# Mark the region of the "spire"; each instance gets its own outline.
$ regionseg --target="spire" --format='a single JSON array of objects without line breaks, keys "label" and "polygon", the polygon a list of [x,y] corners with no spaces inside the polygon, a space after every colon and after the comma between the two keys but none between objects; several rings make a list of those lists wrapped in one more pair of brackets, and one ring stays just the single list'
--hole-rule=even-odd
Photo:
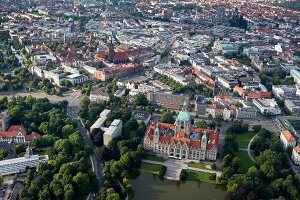
[{"label": "spire", "polygon": [[187,111],[188,106],[186,101],[184,101],[182,109],[182,111]]},{"label": "spire", "polygon": [[156,125],[155,132],[154,133],[155,135],[159,135],[159,127],[158,122],[157,120]]}]

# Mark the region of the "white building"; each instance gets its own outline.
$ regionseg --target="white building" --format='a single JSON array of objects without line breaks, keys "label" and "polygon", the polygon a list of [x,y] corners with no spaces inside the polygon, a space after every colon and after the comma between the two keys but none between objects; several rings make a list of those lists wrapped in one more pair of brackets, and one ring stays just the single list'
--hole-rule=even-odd
[{"label": "white building", "polygon": [[290,75],[294,78],[294,82],[297,82],[295,83],[299,85],[300,83],[300,72],[297,70],[293,69],[290,71]]},{"label": "white building", "polygon": [[300,100],[296,99],[286,99],[284,102],[284,103],[286,107],[290,112],[293,115],[300,115]]},{"label": "white building", "polygon": [[254,99],[253,102],[254,105],[258,110],[261,114],[266,115],[268,114],[273,115],[277,115],[281,114],[281,110],[278,105],[275,99]]},{"label": "white building", "polygon": [[23,172],[25,172],[27,168],[33,168],[37,167],[40,162],[44,162],[48,160],[48,156],[46,155],[41,156],[37,155],[31,155],[31,150],[28,148],[27,148],[25,157],[16,158],[12,159],[4,160],[0,161],[0,174],[4,176],[18,173]]},{"label": "white building", "polygon": [[80,84],[86,82],[89,80],[89,77],[86,76],[79,73],[77,73],[69,75],[65,78],[73,84],[71,85]]},{"label": "white building", "polygon": [[285,130],[283,131],[282,131],[280,135],[280,139],[283,144],[285,149],[289,147],[289,146],[294,147],[296,146],[296,141],[294,137],[289,130]]},{"label": "white building", "polygon": [[106,120],[108,116],[111,112],[111,110],[105,109],[100,113],[100,114],[99,118],[96,121],[90,128],[90,132],[94,132],[92,131],[96,129],[101,129],[101,127],[103,127]]},{"label": "white building", "polygon": [[109,94],[105,92],[103,88],[93,88],[90,93],[90,94],[89,98],[91,102],[97,102],[108,101],[109,99]]},{"label": "white building", "polygon": [[252,119],[256,118],[257,114],[257,110],[251,107],[247,107],[245,108],[237,108],[236,111],[236,119]]},{"label": "white building", "polygon": [[103,141],[105,146],[107,146],[111,140],[121,135],[122,133],[122,121],[118,119],[115,119],[111,124],[108,129],[107,129],[103,135]]},{"label": "white building", "polygon": [[272,87],[272,91],[275,97],[276,97],[282,100],[287,96],[295,95],[296,91],[296,88],[294,86],[282,85],[273,85]]},{"label": "white building", "polygon": [[92,133],[94,131],[101,130],[103,134],[103,143],[106,147],[110,141],[115,138],[121,135],[122,133],[122,121],[118,119],[116,119],[112,122],[108,128],[106,127],[105,126],[105,122],[108,116],[110,115],[111,111],[112,110],[104,109],[100,114],[99,118],[97,120],[90,128],[90,133]]},{"label": "white building", "polygon": [[121,97],[125,95],[125,89],[121,89],[117,90],[114,94],[114,96],[121,98]]},{"label": "white building", "polygon": [[293,148],[292,154],[291,158],[294,164],[296,165],[300,165],[300,146],[297,146]]}]

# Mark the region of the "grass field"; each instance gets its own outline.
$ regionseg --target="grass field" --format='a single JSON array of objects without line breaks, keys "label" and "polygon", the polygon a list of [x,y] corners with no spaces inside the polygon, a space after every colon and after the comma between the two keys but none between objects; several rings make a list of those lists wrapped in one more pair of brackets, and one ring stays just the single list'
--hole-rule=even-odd
[{"label": "grass field", "polygon": [[211,165],[211,164],[197,163],[188,163],[188,166],[194,168],[205,169],[209,169],[211,168],[206,168],[207,165]]},{"label": "grass field", "polygon": [[238,156],[241,160],[241,167],[244,173],[246,173],[251,166],[253,166],[253,163],[249,156],[248,157],[248,152],[243,150],[239,150],[238,152]]},{"label": "grass field", "polygon": [[245,150],[248,146],[249,141],[252,139],[255,134],[256,133],[249,132],[248,133],[236,135],[236,141],[238,142],[239,148],[244,148]]},{"label": "grass field", "polygon": [[162,165],[155,164],[145,163],[142,162],[140,168],[138,170],[145,173],[155,174],[158,175],[160,170],[162,167]]},{"label": "grass field", "polygon": [[195,171],[191,170],[187,170],[187,180],[193,180],[197,181],[204,182],[212,184],[220,184],[215,180],[211,180],[210,177],[211,173]]},{"label": "grass field", "polygon": [[143,154],[143,159],[154,161],[159,162],[163,162],[166,160],[164,158],[153,155],[147,154]]}]

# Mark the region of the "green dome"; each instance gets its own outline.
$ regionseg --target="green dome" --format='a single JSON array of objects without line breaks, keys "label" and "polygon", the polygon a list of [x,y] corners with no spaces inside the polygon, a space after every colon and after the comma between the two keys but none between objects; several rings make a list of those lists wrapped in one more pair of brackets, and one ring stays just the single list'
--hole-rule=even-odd
[{"label": "green dome", "polygon": [[178,116],[177,119],[179,121],[190,122],[191,121],[191,117],[189,112],[185,111],[181,111]]}]

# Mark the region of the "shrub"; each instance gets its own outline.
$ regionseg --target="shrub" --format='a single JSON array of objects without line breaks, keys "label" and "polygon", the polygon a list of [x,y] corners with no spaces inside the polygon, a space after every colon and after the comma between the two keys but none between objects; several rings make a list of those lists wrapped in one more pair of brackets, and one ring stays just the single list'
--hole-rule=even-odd
[{"label": "shrub", "polygon": [[216,164],[214,163],[211,164],[211,169],[216,170]]},{"label": "shrub", "polygon": [[162,166],[159,172],[159,177],[162,177],[160,178],[164,177],[165,174],[167,170],[167,167],[166,166]]},{"label": "shrub", "polygon": [[216,180],[216,173],[212,173],[214,174],[211,174],[209,178],[211,179],[209,180]]},{"label": "shrub", "polygon": [[180,175],[180,180],[182,181],[186,181],[187,177],[187,170],[186,169],[182,169]]}]

